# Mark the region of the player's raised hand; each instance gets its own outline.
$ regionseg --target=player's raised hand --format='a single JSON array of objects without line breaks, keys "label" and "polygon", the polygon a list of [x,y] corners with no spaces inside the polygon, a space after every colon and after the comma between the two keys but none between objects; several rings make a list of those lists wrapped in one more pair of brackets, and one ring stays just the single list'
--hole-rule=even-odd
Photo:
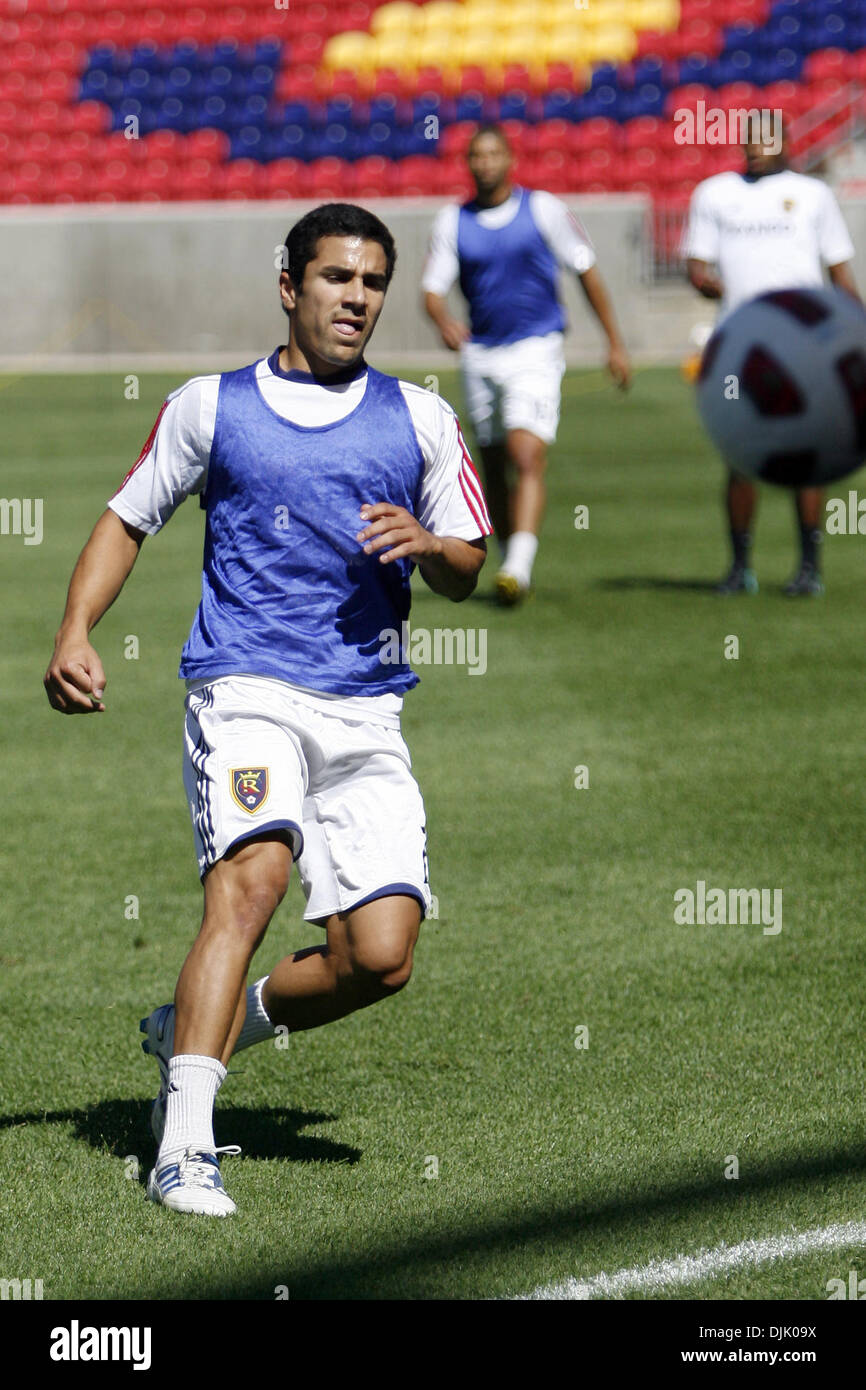
[{"label": "player's raised hand", "polygon": [[367,555],[379,554],[379,560],[383,563],[406,557],[421,560],[437,553],[441,548],[440,540],[420,525],[416,518],[404,508],[388,503],[362,505],[360,516],[366,527],[358,533],[356,538]]},{"label": "player's raised hand", "polygon": [[631,380],[631,364],[627,353],[623,347],[615,346],[610,349],[608,357],[608,369],[615,383],[620,390],[627,390]]},{"label": "player's raised hand", "polygon": [[101,702],[106,680],[101,660],[87,639],[67,639],[59,634],[51,662],[44,678],[44,684],[49,701],[53,708],[66,714],[104,712],[106,706]]}]

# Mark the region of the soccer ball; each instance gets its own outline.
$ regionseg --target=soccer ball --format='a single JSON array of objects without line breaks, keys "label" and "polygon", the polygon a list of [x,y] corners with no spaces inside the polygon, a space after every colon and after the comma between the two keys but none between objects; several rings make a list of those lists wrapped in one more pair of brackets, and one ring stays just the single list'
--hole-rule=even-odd
[{"label": "soccer ball", "polygon": [[795,488],[817,486],[855,471],[866,457],[866,311],[851,295],[836,289],[796,288],[769,292],[743,304],[721,323],[704,349],[697,385],[698,406],[705,427],[730,468],[774,484]]}]

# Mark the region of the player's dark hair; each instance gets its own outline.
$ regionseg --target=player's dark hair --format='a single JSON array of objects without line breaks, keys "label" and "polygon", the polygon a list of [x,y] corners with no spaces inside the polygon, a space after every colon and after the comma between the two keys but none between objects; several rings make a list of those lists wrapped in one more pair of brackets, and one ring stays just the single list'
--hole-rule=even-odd
[{"label": "player's dark hair", "polygon": [[480,124],[473,134],[469,143],[470,148],[475,143],[478,138],[484,135],[492,135],[499,139],[508,151],[511,152],[512,148],[507,135],[503,127],[499,124],[495,122],[485,122]]},{"label": "player's dark hair", "polygon": [[353,236],[377,242],[382,246],[386,256],[386,286],[390,283],[396,260],[396,249],[393,236],[383,222],[371,212],[357,205],[346,203],[326,203],[308,212],[292,227],[285,241],[286,267],[296,291],[300,294],[307,263],[315,258],[319,239],[326,236]]}]

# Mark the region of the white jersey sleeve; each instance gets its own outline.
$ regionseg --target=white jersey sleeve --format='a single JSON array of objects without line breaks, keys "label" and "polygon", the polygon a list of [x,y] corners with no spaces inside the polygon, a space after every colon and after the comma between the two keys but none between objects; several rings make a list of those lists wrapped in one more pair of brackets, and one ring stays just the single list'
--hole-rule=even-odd
[{"label": "white jersey sleeve", "polygon": [[561,200],[552,194],[542,190],[530,192],[530,210],[537,227],[560,265],[579,274],[583,274],[595,264],[597,259],[592,242],[581,222]]},{"label": "white jersey sleeve", "polygon": [[855,249],[834,193],[829,186],[822,184],[823,195],[819,212],[818,225],[819,252],[825,265],[834,266],[852,260],[855,255]]},{"label": "white jersey sleeve", "polygon": [[433,223],[428,252],[423,271],[421,284],[424,291],[445,297],[459,276],[458,239],[459,209],[458,204],[451,204],[440,210]]},{"label": "white jersey sleeve", "polygon": [[481,484],[464,440],[457,416],[449,404],[436,394],[413,384],[401,381],[400,386],[412,419],[425,464],[416,518],[422,526],[436,535],[472,540],[492,534],[493,530]]},{"label": "white jersey sleeve", "polygon": [[122,520],[149,535],[157,534],[186,496],[201,492],[205,487],[214,433],[219,386],[219,375],[195,377],[167,396],[139,457],[107,504]]},{"label": "white jersey sleeve", "polygon": [[690,202],[688,222],[683,240],[682,253],[685,259],[696,259],[709,263],[717,263],[720,255],[720,232],[718,212],[713,197],[713,178],[698,185],[693,194]]}]

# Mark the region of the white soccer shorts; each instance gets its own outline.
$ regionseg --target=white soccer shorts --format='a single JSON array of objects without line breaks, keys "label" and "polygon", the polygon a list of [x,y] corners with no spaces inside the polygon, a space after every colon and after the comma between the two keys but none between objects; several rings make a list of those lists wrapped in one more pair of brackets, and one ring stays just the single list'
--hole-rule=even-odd
[{"label": "white soccer shorts", "polygon": [[316,921],[391,893],[416,897],[424,915],[431,905],[426,854],[426,817],[421,793],[412,775],[410,755],[398,727],[340,716],[310,694],[294,699],[291,687],[277,680],[247,676],[228,676],[197,684],[186,696],[184,780],[201,876],[231,848],[265,831],[282,831],[289,838],[307,902],[305,920]]},{"label": "white soccer shorts", "polygon": [[501,442],[508,430],[525,429],[551,445],[555,440],[559,422],[561,381],[565,370],[562,333],[554,332],[546,335],[526,338],[507,345],[491,347],[469,341],[461,347],[461,366],[467,408],[479,443],[482,447]]}]

